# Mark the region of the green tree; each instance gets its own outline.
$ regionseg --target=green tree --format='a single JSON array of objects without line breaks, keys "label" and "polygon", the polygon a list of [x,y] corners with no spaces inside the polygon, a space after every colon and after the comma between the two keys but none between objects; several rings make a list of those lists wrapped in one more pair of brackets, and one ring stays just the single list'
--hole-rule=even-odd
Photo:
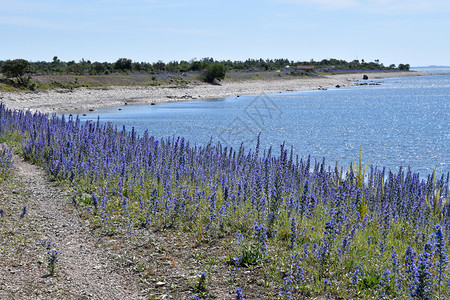
[{"label": "green tree", "polygon": [[159,62],[154,63],[153,66],[154,69],[159,72],[163,71],[165,69],[166,65],[163,61],[159,60],[157,61]]},{"label": "green tree", "polygon": [[166,71],[171,72],[179,72],[179,62],[177,61],[170,61],[170,62],[166,64]]},{"label": "green tree", "polygon": [[[60,61],[60,59],[56,56],[54,56],[53,59],[54,60],[50,63],[43,62],[42,64],[44,65],[48,65],[49,68],[51,72],[58,73],[62,73],[66,71],[66,63]],[[34,64],[34,68],[37,72],[37,70],[45,70],[45,67],[43,66],[36,66],[37,63]]]},{"label": "green tree", "polygon": [[115,62],[114,69],[118,71],[125,72],[131,71],[132,69],[132,60],[130,59],[124,58],[120,58]]},{"label": "green tree", "polygon": [[398,67],[399,71],[400,70],[408,71],[410,69],[410,65],[408,64],[399,64]]},{"label": "green tree", "polygon": [[215,63],[209,64],[206,68],[203,74],[202,78],[205,82],[212,83],[216,80],[220,81],[221,80],[225,78],[226,72],[226,68],[223,64],[219,63]]},{"label": "green tree", "polygon": [[195,60],[191,60],[190,64],[191,66],[191,70],[194,71],[200,71],[205,69],[207,64],[208,63],[204,63],[200,61]]},{"label": "green tree", "polygon": [[68,65],[67,70],[70,74],[71,73],[78,75],[85,75],[90,73],[92,65],[90,61],[85,61],[83,58],[79,63],[75,63],[69,62]]},{"label": "green tree", "polygon": [[92,66],[93,66],[93,73],[96,74],[103,74],[107,73],[107,68],[104,63],[96,62],[94,62]]},{"label": "green tree", "polygon": [[188,61],[182,60],[179,64],[179,68],[180,72],[188,72],[190,70],[191,66]]},{"label": "green tree", "polygon": [[27,60],[23,59],[16,59],[14,60],[8,60],[2,64],[1,72],[8,78],[13,78],[17,79],[17,83],[20,85],[26,85],[31,81],[31,76],[24,76],[33,72],[33,69],[31,65]]}]

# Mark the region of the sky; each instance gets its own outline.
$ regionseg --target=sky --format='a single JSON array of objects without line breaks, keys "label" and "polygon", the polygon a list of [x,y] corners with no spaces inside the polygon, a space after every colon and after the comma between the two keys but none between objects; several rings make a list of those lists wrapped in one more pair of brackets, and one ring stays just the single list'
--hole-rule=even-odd
[{"label": "sky", "polygon": [[450,0],[242,0],[238,1],[194,0],[187,1],[173,0],[40,0],[0,0],[0,60],[22,58],[32,61],[51,61],[55,55],[62,61],[81,60],[113,62],[120,58],[128,58],[138,62],[174,61],[198,59],[209,57],[219,60],[235,60],[281,58],[297,61],[321,60],[333,58],[351,61],[357,59],[369,62],[377,59],[385,65],[407,63],[413,66],[442,65],[450,66]]}]

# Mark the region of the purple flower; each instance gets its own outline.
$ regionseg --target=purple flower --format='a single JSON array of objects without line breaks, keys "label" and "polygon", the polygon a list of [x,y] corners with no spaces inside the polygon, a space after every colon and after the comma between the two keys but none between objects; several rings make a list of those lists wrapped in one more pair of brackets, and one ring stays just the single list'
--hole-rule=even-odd
[{"label": "purple flower", "polygon": [[27,212],[27,206],[25,205],[22,209],[22,211],[20,215],[20,218],[24,218]]},{"label": "purple flower", "polygon": [[352,274],[352,284],[357,285],[358,285],[360,278],[360,277],[362,274],[360,271],[360,267],[358,263],[355,267],[355,269],[353,273]]},{"label": "purple flower", "polygon": [[435,227],[435,239],[434,243],[435,245],[434,256],[437,257],[437,269],[439,274],[437,274],[438,284],[439,289],[445,276],[445,270],[447,263],[447,257],[445,243],[445,237],[444,232],[439,224],[438,223]]},{"label": "purple flower", "polygon": [[380,298],[382,298],[386,297],[386,295],[385,291],[387,286],[389,286],[390,280],[390,276],[391,272],[389,269],[385,269],[385,270],[383,273],[380,283],[379,290],[378,289],[379,294],[378,294]]},{"label": "purple flower", "polygon": [[235,238],[237,246],[241,246],[244,240],[244,237],[240,231],[238,231],[236,235],[236,238]]},{"label": "purple flower", "polygon": [[297,221],[296,223],[294,216],[291,221],[291,232],[290,241],[291,243],[290,248],[292,249],[296,246],[297,238]]},{"label": "purple flower", "polygon": [[245,300],[245,297],[244,299],[242,288],[238,286],[237,288],[236,286],[235,295],[235,299],[238,300]]},{"label": "purple flower", "polygon": [[431,273],[432,262],[430,261],[431,253],[429,252],[431,249],[431,245],[427,243],[424,248],[423,252],[419,254],[417,264],[414,275],[415,275],[414,280],[411,287],[411,297],[414,299],[432,299],[432,271]]},{"label": "purple flower", "polygon": [[93,204],[95,209],[98,209],[98,200],[95,194],[96,193],[92,193],[92,198]]},{"label": "purple flower", "polygon": [[255,232],[254,235],[257,239],[259,247],[260,252],[265,255],[267,254],[267,231],[266,226],[265,228],[263,224],[259,224],[255,221],[254,225],[252,226],[252,230],[253,228]]}]

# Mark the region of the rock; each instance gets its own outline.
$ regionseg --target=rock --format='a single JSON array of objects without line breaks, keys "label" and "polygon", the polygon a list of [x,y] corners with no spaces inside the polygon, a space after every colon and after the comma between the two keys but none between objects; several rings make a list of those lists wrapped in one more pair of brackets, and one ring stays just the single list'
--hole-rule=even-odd
[{"label": "rock", "polygon": [[340,88],[341,86],[340,85],[336,85],[336,88]]},{"label": "rock", "polygon": [[363,75],[363,80],[368,80],[369,79],[367,75]]},{"label": "rock", "polygon": [[165,285],[167,283],[163,282],[160,281],[156,283],[156,287],[161,287]]}]

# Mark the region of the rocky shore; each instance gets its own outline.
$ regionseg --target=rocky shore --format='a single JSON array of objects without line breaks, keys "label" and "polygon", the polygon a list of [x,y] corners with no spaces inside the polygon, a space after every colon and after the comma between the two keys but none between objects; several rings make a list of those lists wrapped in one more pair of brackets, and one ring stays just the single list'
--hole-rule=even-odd
[{"label": "rocky shore", "polygon": [[[125,87],[113,86],[105,88],[92,88],[58,89],[30,92],[0,92],[0,101],[8,108],[43,112],[48,113],[81,113],[103,107],[144,104],[154,104],[166,102],[185,101],[197,99],[216,99],[246,95],[272,94],[286,92],[317,90],[358,85],[357,81],[362,80],[364,74],[359,73],[312,77],[298,77],[292,79],[225,81],[218,85],[199,83],[183,85],[149,86],[130,86]],[[407,72],[380,72],[368,74],[369,80],[374,79],[430,75],[425,73],[409,71]]]}]

